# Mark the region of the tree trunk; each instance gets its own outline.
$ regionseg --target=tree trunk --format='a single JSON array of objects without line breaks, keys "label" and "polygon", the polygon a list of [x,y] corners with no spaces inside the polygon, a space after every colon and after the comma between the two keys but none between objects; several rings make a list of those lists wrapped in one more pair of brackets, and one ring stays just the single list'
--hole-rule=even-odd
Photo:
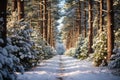
[{"label": "tree trunk", "polygon": [[50,37],[51,31],[50,33],[51,29],[51,19],[50,21],[51,17],[50,19],[51,13],[49,9],[48,14],[48,34],[47,38],[49,45],[50,43]]},{"label": "tree trunk", "polygon": [[[76,20],[75,21],[76,21],[76,25],[75,25],[75,32],[76,34],[74,35],[75,36],[75,39],[77,43],[77,41],[80,34],[80,13],[79,13],[79,9],[76,9]],[[76,46],[74,45],[74,46]],[[75,43],[74,43],[75,44]]]},{"label": "tree trunk", "polygon": [[92,0],[89,0],[89,5],[88,3],[89,9],[89,40],[88,49],[88,53],[92,53],[93,52],[92,48],[93,40],[93,27],[92,22],[93,24],[92,19]]},{"label": "tree trunk", "polygon": [[97,2],[97,15],[98,19],[97,22],[98,28],[97,26],[97,31],[99,31],[100,27],[100,2]]},{"label": "tree trunk", "polygon": [[84,37],[86,38],[87,37],[86,30],[86,9],[85,11],[86,7],[86,0],[84,3]]},{"label": "tree trunk", "polygon": [[19,0],[17,0],[18,10],[18,20],[22,20],[20,19],[24,18],[24,0],[23,1]]},{"label": "tree trunk", "polygon": [[71,35],[70,37],[70,31],[68,32],[67,41],[67,48],[70,49],[70,43],[71,45],[70,39]]},{"label": "tree trunk", "polygon": [[14,12],[17,8],[17,0],[12,0],[13,5],[12,3],[13,9]]},{"label": "tree trunk", "polygon": [[7,33],[6,30],[7,30],[6,25],[7,25],[6,18],[6,12],[7,4],[7,0],[1,0],[0,3],[0,39],[4,40],[2,41],[0,41],[0,46],[2,47],[6,46],[7,41],[6,40],[6,36],[7,38],[6,33]]},{"label": "tree trunk", "polygon": [[69,45],[70,43],[70,48],[74,47],[76,45],[72,45],[76,43],[74,42],[73,44],[72,38],[73,40],[73,35],[72,30],[69,31],[70,33],[69,37],[70,35],[70,40]]},{"label": "tree trunk", "polygon": [[47,38],[49,44],[50,44],[50,40],[51,30],[51,2],[49,2],[49,7],[50,9],[48,11],[48,37],[47,35],[48,40]]},{"label": "tree trunk", "polygon": [[100,32],[104,31],[103,30],[103,15],[102,17],[103,14],[103,10],[102,12],[103,8],[103,0],[100,0]]},{"label": "tree trunk", "polygon": [[113,17],[114,19],[113,14],[112,6],[113,4],[113,0],[107,0],[107,54],[108,52],[107,60],[109,61],[111,56],[113,52],[114,44],[114,39],[113,26],[114,28],[113,23]]},{"label": "tree trunk", "polygon": [[42,38],[43,36],[43,4],[42,6],[43,2],[42,1],[44,0],[41,0],[40,3],[40,31]]},{"label": "tree trunk", "polygon": [[47,0],[44,0],[43,5],[44,3],[43,10],[43,36],[44,40],[48,41],[47,40],[47,30],[48,32],[47,25]]},{"label": "tree trunk", "polygon": [[51,32],[50,37],[50,43],[52,47],[53,45],[53,36],[54,38],[53,34],[53,30],[54,28],[53,27],[53,23],[54,21],[52,17],[51,18],[51,29],[50,34]]},{"label": "tree trunk", "polygon": [[69,47],[69,35],[68,37],[69,32],[67,35],[66,44],[66,48],[68,51]]},{"label": "tree trunk", "polygon": [[79,14],[79,34],[81,34],[81,4],[79,0],[78,4]]},{"label": "tree trunk", "polygon": [[74,47],[75,47],[78,40],[79,34],[80,36],[79,31],[79,26],[80,28],[79,24],[79,20],[76,20],[76,24],[74,28],[74,32],[75,34],[71,36],[74,38],[75,38],[75,40],[72,45],[74,44],[73,48]]}]

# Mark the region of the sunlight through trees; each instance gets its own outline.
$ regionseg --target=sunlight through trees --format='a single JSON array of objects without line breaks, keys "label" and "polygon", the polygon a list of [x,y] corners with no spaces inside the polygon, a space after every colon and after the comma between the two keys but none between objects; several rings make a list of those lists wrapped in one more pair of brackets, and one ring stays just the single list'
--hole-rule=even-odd
[{"label": "sunlight through trees", "polygon": [[17,79],[16,72],[19,72],[24,73],[24,71],[29,70],[34,67],[35,67],[39,64],[45,59],[49,59],[58,54],[63,54],[71,56],[75,58],[83,60],[84,59],[88,59],[93,62],[94,67],[95,66],[105,66],[113,70],[113,69],[118,70],[119,73],[120,67],[120,14],[120,1],[118,0],[1,0],[0,3],[0,80],[15,80]]}]

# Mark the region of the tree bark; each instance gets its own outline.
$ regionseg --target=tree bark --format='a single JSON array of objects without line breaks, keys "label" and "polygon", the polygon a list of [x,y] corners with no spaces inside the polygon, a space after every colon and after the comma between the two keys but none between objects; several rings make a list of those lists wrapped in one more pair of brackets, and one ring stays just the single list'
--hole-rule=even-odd
[{"label": "tree bark", "polygon": [[102,12],[103,8],[103,0],[100,0],[100,32],[104,31],[103,30],[103,15],[102,17],[103,14],[103,10]]},{"label": "tree bark", "polygon": [[50,44],[50,41],[51,37],[50,39],[51,31],[51,2],[49,2],[49,7],[50,9],[48,11],[48,34],[47,38],[49,39],[47,39],[49,44]]},{"label": "tree bark", "polygon": [[71,35],[70,37],[70,31],[68,32],[67,41],[67,49],[70,49],[70,43],[71,45],[70,39]]},{"label": "tree bark", "polygon": [[44,1],[43,4],[44,4],[43,9],[43,36],[44,40],[48,41],[47,40],[47,30],[48,32],[47,23],[47,0],[42,0]]},{"label": "tree bark", "polygon": [[[75,24],[76,23],[75,27],[75,31],[73,32],[77,33],[73,36],[75,36],[75,40],[74,45],[76,41],[77,43],[78,38],[80,34],[80,28],[81,30],[80,25],[80,16],[79,9],[76,9],[76,18],[75,22],[76,20]],[[75,45],[74,46],[75,48]]]},{"label": "tree bark", "polygon": [[51,29],[50,34],[51,32],[50,37],[50,43],[52,47],[53,45],[53,36],[54,38],[53,34],[54,32],[53,31],[54,27],[53,29],[53,23],[54,21],[52,17],[51,18]]},{"label": "tree bark", "polygon": [[84,37],[86,38],[87,37],[86,30],[86,9],[85,11],[86,7],[86,0],[84,3]]},{"label": "tree bark", "polygon": [[80,35],[82,30],[81,29],[81,4],[79,0],[78,4],[79,14],[79,33]]},{"label": "tree bark", "polygon": [[88,49],[88,53],[92,53],[93,51],[92,47],[93,41],[93,27],[92,22],[93,24],[92,19],[92,0],[89,0],[88,7],[89,5],[89,40]]},{"label": "tree bark", "polygon": [[13,5],[12,3],[13,9],[14,12],[17,8],[17,0],[12,0]]},{"label": "tree bark", "polygon": [[100,2],[97,2],[97,15],[98,19],[97,22],[98,28],[97,26],[97,31],[99,31],[100,27]]},{"label": "tree bark", "polygon": [[24,18],[24,0],[23,1],[19,0],[17,0],[18,10],[18,20],[22,20],[20,19]]},{"label": "tree bark", "polygon": [[107,54],[108,52],[107,60],[109,61],[111,56],[113,52],[114,44],[114,39],[113,26],[114,28],[113,23],[113,18],[114,20],[112,7],[113,5],[113,0],[107,0]]},{"label": "tree bark", "polygon": [[42,1],[44,0],[41,0],[40,3],[40,31],[42,38],[43,36],[43,4],[42,6],[43,2]]}]

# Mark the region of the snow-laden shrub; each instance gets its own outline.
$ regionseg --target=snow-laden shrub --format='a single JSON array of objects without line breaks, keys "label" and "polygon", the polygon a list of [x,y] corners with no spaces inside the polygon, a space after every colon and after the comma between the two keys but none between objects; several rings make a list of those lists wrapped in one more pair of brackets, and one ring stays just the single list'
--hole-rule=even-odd
[{"label": "snow-laden shrub", "polygon": [[114,8],[113,6],[114,11],[113,9],[114,13],[114,29],[119,29],[120,28],[119,24],[120,26],[120,14],[119,16],[120,12],[119,9],[120,11],[120,4],[119,6],[120,2],[119,0],[114,0],[114,5],[113,3]]},{"label": "snow-laden shrub", "polygon": [[115,47],[120,48],[120,27],[115,33]]},{"label": "snow-laden shrub", "polygon": [[94,38],[94,45],[92,46],[94,50],[93,58],[93,62],[95,66],[99,66],[100,65],[105,61],[106,61],[107,51],[107,41],[106,32],[104,32],[106,31],[102,32]]},{"label": "snow-laden shrub", "polygon": [[111,57],[111,59],[108,65],[110,69],[116,69],[114,68],[120,69],[120,44],[119,46],[120,42],[120,30],[119,28],[117,32],[116,30],[115,37],[115,44],[116,44],[113,51],[115,54],[114,53]]},{"label": "snow-laden shrub", "polygon": [[35,44],[35,41],[33,41],[32,42],[31,37],[32,39],[31,34],[33,31],[30,27],[30,23],[29,22],[24,20],[23,22],[23,20],[17,21],[16,18],[17,20],[16,16],[17,18],[16,12],[13,12],[11,17],[11,20],[9,21],[7,27],[8,25],[8,30],[9,42],[11,45],[12,46],[17,46],[15,47],[19,49],[15,52],[13,53],[11,53],[20,59],[20,63],[24,66],[25,69],[28,69],[36,65],[37,65],[37,62],[38,64],[40,58],[39,58],[38,54],[41,54],[42,52],[41,50],[37,50],[34,48]]},{"label": "snow-laden shrub", "polygon": [[35,46],[33,41],[31,40],[29,39],[31,39],[31,35],[32,31],[30,28],[28,23],[26,22],[19,22],[18,25],[21,29],[16,28],[18,29],[16,29],[17,33],[14,33],[11,38],[12,44],[13,45],[18,47],[19,49],[16,53],[12,53],[19,58],[21,63],[24,67],[26,69],[28,69],[36,65],[38,62],[39,61],[38,58],[39,56],[37,55],[42,53],[38,52],[41,50],[38,51],[33,48],[33,46]]},{"label": "snow-laden shrub", "polygon": [[80,49],[81,51],[79,52],[81,52],[78,56],[79,59],[86,59],[88,56],[88,38],[85,38],[83,42],[84,42]]},{"label": "snow-laden shrub", "polygon": [[56,53],[56,51],[50,46],[44,46],[42,50],[43,50],[44,54],[44,59],[48,59],[53,57]]},{"label": "snow-laden shrub", "polygon": [[68,49],[66,52],[65,50],[65,55],[71,56],[74,57],[76,48],[72,48]]},{"label": "snow-laden shrub", "polygon": [[8,44],[8,45],[3,48],[0,47],[0,80],[16,80],[16,76],[17,77],[15,73],[16,71],[20,71],[22,74],[24,71],[23,67],[20,63],[19,57],[18,59],[15,55],[12,54],[12,53],[17,51],[16,47]]},{"label": "snow-laden shrub", "polygon": [[[23,67],[20,62],[20,59],[13,54],[14,53],[18,51],[20,49],[16,46],[12,45],[11,40],[10,38],[7,38],[7,43],[5,44],[8,44],[4,47],[0,47],[0,80],[16,80],[17,75],[14,73],[20,71],[22,74],[24,71]],[[3,43],[3,41],[0,37],[0,43]],[[0,36],[1,38],[1,33]]]},{"label": "snow-laden shrub", "polygon": [[77,58],[78,58],[79,54],[80,56],[81,51],[81,47],[84,43],[84,41],[83,37],[80,36],[77,43],[77,47],[76,48],[74,57]]},{"label": "snow-laden shrub", "polygon": [[79,59],[86,59],[88,56],[88,38],[85,38],[85,39],[81,37],[80,38],[77,45],[78,45],[75,52],[75,56],[73,56]]},{"label": "snow-laden shrub", "polygon": [[34,32],[32,34],[33,37],[32,40],[35,41],[35,46],[34,46],[37,51],[41,52],[39,55],[40,59],[48,59],[54,56],[54,54],[55,56],[57,52],[56,51],[53,47],[49,46],[49,44],[45,41],[42,39],[41,34],[36,33],[36,30],[34,30]]},{"label": "snow-laden shrub", "polygon": [[117,49],[115,50],[117,53],[111,56],[111,60],[108,65],[110,69],[112,69],[119,68],[120,70],[120,49]]},{"label": "snow-laden shrub", "polygon": [[[46,48],[45,40],[44,42],[41,36],[40,32],[36,26],[31,24],[31,25],[30,27],[30,22],[28,21],[30,18],[27,14],[26,18],[22,19],[18,21],[17,18],[17,12],[12,12],[12,15],[9,16],[8,25],[7,23],[8,30],[8,34],[7,34],[9,37],[9,43],[11,46],[15,46],[16,50],[15,48],[16,52],[13,52],[11,51],[13,55],[20,59],[20,63],[22,64],[25,69],[28,69],[32,67],[37,65],[41,60],[45,58],[45,55],[47,55],[48,57],[49,53],[51,57],[52,56],[51,53],[53,54],[55,52],[50,48],[48,49],[51,49],[47,52],[45,52],[47,53],[43,52],[44,45]],[[35,15],[31,13],[32,16]],[[46,49],[45,47],[44,51]]]}]

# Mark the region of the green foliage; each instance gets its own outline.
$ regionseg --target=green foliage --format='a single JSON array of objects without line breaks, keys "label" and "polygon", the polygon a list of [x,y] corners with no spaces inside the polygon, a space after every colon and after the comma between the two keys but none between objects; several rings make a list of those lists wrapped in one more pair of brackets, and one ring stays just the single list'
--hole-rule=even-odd
[{"label": "green foliage", "polygon": [[76,52],[74,57],[75,57],[82,60],[87,58],[88,56],[88,38],[83,39],[82,36],[79,40],[78,45],[76,49]]},{"label": "green foliage", "polygon": [[75,53],[75,48],[71,48],[65,52],[65,56],[66,55],[74,57]]},{"label": "green foliage", "polygon": [[34,44],[34,42],[30,40],[31,35],[32,31],[29,27],[28,23],[26,22],[20,22],[19,24],[19,21],[17,26],[21,27],[21,29],[14,29],[18,32],[16,34],[15,31],[13,36],[15,37],[11,37],[10,36],[12,45],[16,46],[18,49],[16,52],[12,53],[14,55],[19,58],[21,63],[25,69],[28,69],[36,65],[34,64],[37,64],[38,60],[38,54],[41,54],[33,48]]},{"label": "green foliage", "polygon": [[86,59],[88,56],[88,39],[86,37],[85,40],[82,42],[84,42],[82,46],[81,47],[81,52],[78,58],[81,59]]},{"label": "green foliage", "polygon": [[[11,19],[8,24],[9,28],[8,31],[9,39],[11,39],[7,42],[11,45],[14,46],[16,46],[17,51],[16,52],[12,52],[12,54],[16,56],[16,57],[20,59],[20,62],[23,66],[25,70],[27,70],[33,67],[34,66],[35,66],[39,63],[44,59],[47,59],[52,57],[55,52],[52,51],[54,50],[50,47],[51,46],[47,47],[48,43],[47,45],[46,42],[43,40],[42,39],[40,32],[38,32],[38,28],[34,27],[33,28],[32,30],[31,27],[29,24],[30,24],[27,20],[21,21],[16,21],[17,17],[16,19],[17,15],[15,13],[17,12],[13,12],[12,16],[11,17],[10,15]],[[35,14],[30,14],[33,15]]]},{"label": "green foliage", "polygon": [[84,53],[81,53],[77,56],[79,57],[77,58],[82,60],[88,58],[88,54]]},{"label": "green foliage", "polygon": [[119,48],[120,46],[120,27],[115,33],[115,46]]},{"label": "green foliage", "polygon": [[117,49],[119,50],[115,50],[118,52],[114,55],[112,55],[111,60],[108,65],[110,69],[120,69],[120,49]]},{"label": "green foliage", "polygon": [[94,45],[92,46],[94,50],[93,59],[94,65],[97,66],[101,65],[103,61],[107,60],[106,59],[107,53],[107,41],[106,32],[102,32],[94,38]]},{"label": "green foliage", "polygon": [[118,29],[115,33],[115,44],[116,44],[113,51],[115,54],[113,54],[110,61],[108,65],[110,69],[116,69],[114,68],[120,69],[120,44],[119,46],[120,42],[120,29]]},{"label": "green foliage", "polygon": [[[27,70],[29,69],[41,62],[44,59],[48,59],[52,57],[56,54],[56,51],[43,40],[41,36],[39,27],[36,27],[36,23],[31,23],[33,22],[37,19],[38,19],[38,13],[35,11],[39,9],[38,5],[33,5],[32,2],[34,1],[25,2],[25,15],[24,19],[22,19],[18,21],[18,15],[16,11],[14,12],[12,12],[13,5],[12,7],[11,3],[12,1],[10,0],[8,5],[9,5],[8,9],[9,8],[11,9],[7,10],[8,15],[7,16],[7,36],[7,45],[3,48],[4,47],[0,47],[0,80],[16,80],[17,78],[17,76],[15,72],[19,72],[23,73],[25,68]],[[51,6],[55,8],[51,11],[53,11],[51,15],[55,14],[53,18],[59,19],[59,14],[57,9],[59,9],[57,5],[53,5]],[[54,4],[56,3],[57,4],[58,2],[58,0],[51,0],[54,1]],[[3,43],[3,41],[0,37],[0,43]],[[57,21],[55,25],[52,26],[58,26],[57,25]],[[34,20],[34,21],[30,21],[30,20]],[[35,0],[37,1],[39,0]],[[55,27],[54,28],[55,31]],[[1,37],[1,33],[0,35]]]},{"label": "green foliage", "polygon": [[20,63],[19,57],[18,59],[15,55],[11,54],[14,52],[16,52],[16,50],[15,46],[12,46],[8,44],[8,45],[3,48],[0,47],[0,80],[16,80],[16,76],[17,77],[15,73],[17,71],[21,72],[22,74],[24,71],[24,70],[21,64]]},{"label": "green foliage", "polygon": [[120,4],[119,6],[120,2],[119,0],[114,0],[114,4],[112,5],[114,5],[113,10],[114,8],[113,12],[114,10],[114,29],[119,29],[120,28],[119,24],[120,26],[120,14],[119,16],[120,12]]}]

